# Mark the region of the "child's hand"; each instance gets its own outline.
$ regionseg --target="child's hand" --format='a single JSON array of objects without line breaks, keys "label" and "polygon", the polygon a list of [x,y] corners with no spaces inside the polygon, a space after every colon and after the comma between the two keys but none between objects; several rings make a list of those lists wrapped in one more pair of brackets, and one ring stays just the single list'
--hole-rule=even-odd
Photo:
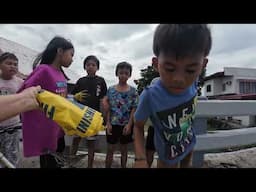
[{"label": "child's hand", "polygon": [[124,135],[129,135],[131,132],[131,126],[129,126],[128,124],[126,125],[125,126],[122,133]]},{"label": "child's hand", "polygon": [[140,161],[135,161],[133,168],[149,168],[146,160],[138,160]]},{"label": "child's hand", "polygon": [[74,98],[76,101],[83,102],[88,95],[89,97],[89,95],[86,90],[82,90],[84,91],[79,92],[74,95]]},{"label": "child's hand", "polygon": [[112,125],[109,123],[107,123],[107,133],[108,135],[112,135]]}]

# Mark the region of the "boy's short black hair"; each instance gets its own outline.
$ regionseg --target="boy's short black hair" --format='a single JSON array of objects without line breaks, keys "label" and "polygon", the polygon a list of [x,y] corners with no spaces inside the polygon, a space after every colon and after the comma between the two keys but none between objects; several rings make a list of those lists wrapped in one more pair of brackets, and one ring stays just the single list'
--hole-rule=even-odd
[{"label": "boy's short black hair", "polygon": [[84,64],[84,68],[85,70],[85,66],[87,62],[87,61],[91,60],[95,61],[96,64],[98,69],[99,69],[100,63],[99,59],[95,56],[94,55],[90,55],[88,56],[84,59],[83,66]]},{"label": "boy's short black hair", "polygon": [[18,59],[15,54],[9,52],[5,52],[1,54],[0,57],[0,65],[4,60],[8,59],[12,59],[18,61]]},{"label": "boy's short black hair", "polygon": [[154,54],[158,57],[160,53],[168,55],[175,56],[176,59],[199,54],[204,54],[204,56],[208,56],[212,45],[212,41],[210,29],[208,28],[207,24],[161,24],[157,26],[154,34],[153,45],[153,50]]},{"label": "boy's short black hair", "polygon": [[116,76],[119,74],[117,74],[119,69],[124,69],[124,68],[129,70],[130,72],[130,77],[132,73],[132,65],[130,63],[123,61],[125,62],[121,62],[117,64],[115,72]]}]

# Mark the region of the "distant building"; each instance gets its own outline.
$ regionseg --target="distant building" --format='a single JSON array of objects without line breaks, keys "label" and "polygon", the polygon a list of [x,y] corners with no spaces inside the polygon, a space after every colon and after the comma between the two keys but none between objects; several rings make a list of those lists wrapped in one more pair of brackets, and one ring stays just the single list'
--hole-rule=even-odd
[{"label": "distant building", "polygon": [[[203,90],[204,95],[209,99],[233,100],[252,100],[256,99],[256,68],[242,68],[228,67],[224,67],[224,71],[215,73],[206,77],[205,80]],[[248,117],[235,117],[241,120],[243,125],[250,126],[255,124],[255,116]]]}]

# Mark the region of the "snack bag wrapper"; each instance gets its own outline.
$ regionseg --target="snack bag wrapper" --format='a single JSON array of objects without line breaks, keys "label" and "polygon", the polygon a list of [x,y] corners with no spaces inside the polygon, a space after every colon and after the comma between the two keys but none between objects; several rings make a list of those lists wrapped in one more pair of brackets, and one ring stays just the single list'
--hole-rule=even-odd
[{"label": "snack bag wrapper", "polygon": [[87,137],[96,135],[100,131],[104,130],[103,122],[103,118],[101,113],[87,106],[85,106],[77,102],[71,97],[67,99],[61,96],[45,90],[43,90],[37,95],[37,99],[42,110],[46,115],[46,116],[54,121],[64,130],[65,134],[70,135],[77,135],[81,137]]}]

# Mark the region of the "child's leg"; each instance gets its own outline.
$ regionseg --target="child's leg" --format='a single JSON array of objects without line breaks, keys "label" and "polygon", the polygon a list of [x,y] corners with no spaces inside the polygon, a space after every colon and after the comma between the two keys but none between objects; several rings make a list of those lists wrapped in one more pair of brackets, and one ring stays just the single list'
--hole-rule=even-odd
[{"label": "child's leg", "polygon": [[[5,154],[4,142],[5,134],[4,133],[0,132],[0,151],[4,156]],[[0,161],[0,168],[1,168],[5,167],[3,163]]]},{"label": "child's leg", "polygon": [[94,155],[95,149],[95,139],[93,138],[94,139],[89,139],[87,140],[88,144],[88,168],[93,168]]},{"label": "child's leg", "polygon": [[117,145],[111,144],[107,144],[107,151],[105,163],[105,167],[107,168],[111,168],[112,163],[113,159],[113,154],[115,150],[115,146]]},{"label": "child's leg", "polygon": [[168,165],[166,164],[162,161],[158,159],[157,164],[157,168],[179,168],[179,163],[177,163],[173,165]]},{"label": "child's leg", "polygon": [[58,139],[58,140],[56,152],[60,152],[60,153],[64,152],[66,145],[65,144],[65,140],[64,136]]},{"label": "child's leg", "polygon": [[[43,154],[45,155],[40,155],[40,167],[43,168],[60,168],[64,165],[58,163],[54,156],[50,154]],[[64,137],[62,137],[58,139],[57,147],[56,152],[62,153],[64,151],[65,147],[65,141]]]},{"label": "child's leg", "polygon": [[71,156],[72,155],[76,155],[76,154],[78,150],[79,144],[81,140],[81,137],[74,137],[72,143],[70,151]]},{"label": "child's leg", "polygon": [[147,161],[149,168],[150,168],[152,164],[154,159],[154,155],[155,151],[154,150],[150,150],[146,149],[146,155]]},{"label": "child's leg", "polygon": [[116,148],[118,142],[120,138],[121,132],[120,127],[116,125],[112,125],[112,133],[113,134],[109,135],[106,130],[107,147],[106,161],[105,162],[106,168],[111,168],[112,163],[113,159],[113,154]]},{"label": "child's leg", "polygon": [[127,152],[128,154],[127,149],[127,144],[120,144],[121,158],[121,166],[122,168],[126,168],[127,160]]},{"label": "child's leg", "polygon": [[124,126],[119,126],[119,128],[121,131],[120,139],[120,143],[121,159],[121,166],[122,168],[126,168],[127,160],[128,149],[128,145],[129,143],[133,143],[133,129],[132,129],[130,134],[126,135],[123,135],[123,132]]},{"label": "child's leg", "polygon": [[146,140],[146,155],[148,166],[151,167],[152,163],[153,163],[155,150],[154,139],[154,130],[153,126],[149,126],[148,131],[147,137]]},{"label": "child's leg", "polygon": [[192,163],[193,151],[191,151],[180,163],[181,168],[191,168],[192,167]]},{"label": "child's leg", "polygon": [[6,132],[3,134],[5,135],[4,142],[4,147],[5,149],[3,154],[7,159],[8,160],[16,167],[18,166],[19,160],[19,155],[20,157],[19,150],[19,131],[17,130],[15,130],[10,133]]},{"label": "child's leg", "polygon": [[58,166],[54,156],[50,154],[43,154],[45,155],[40,155],[40,168],[58,168]]}]

